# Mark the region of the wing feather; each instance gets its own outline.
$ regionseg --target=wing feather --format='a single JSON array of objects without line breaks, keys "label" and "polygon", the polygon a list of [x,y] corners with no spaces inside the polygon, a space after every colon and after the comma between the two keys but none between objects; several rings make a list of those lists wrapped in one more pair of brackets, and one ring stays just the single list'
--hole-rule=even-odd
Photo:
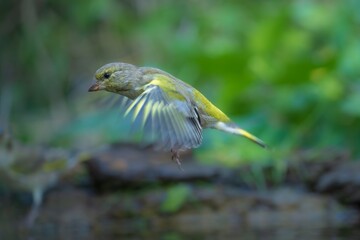
[{"label": "wing feather", "polygon": [[167,150],[173,149],[177,150],[193,148],[199,146],[202,140],[202,129],[200,124],[198,121],[198,117],[192,105],[186,101],[178,101],[180,100],[170,98],[161,87],[153,84],[149,84],[141,95],[130,104],[126,110],[125,115],[131,114],[133,122],[139,130],[143,130],[145,135],[154,136],[158,144],[159,148]]},{"label": "wing feather", "polygon": [[178,133],[177,137],[176,135],[178,141],[177,144],[177,145],[181,146],[181,143],[186,143],[187,141],[187,136],[188,132],[186,132],[184,126],[183,122],[178,119],[172,111],[168,111],[169,116],[172,120],[173,118],[174,132]]}]

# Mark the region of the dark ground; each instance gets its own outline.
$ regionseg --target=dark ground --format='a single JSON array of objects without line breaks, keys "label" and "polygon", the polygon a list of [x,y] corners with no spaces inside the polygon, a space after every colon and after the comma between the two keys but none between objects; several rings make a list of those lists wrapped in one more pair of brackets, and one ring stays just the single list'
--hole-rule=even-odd
[{"label": "dark ground", "polygon": [[183,154],[182,160],[184,172],[180,170],[176,164],[170,161],[170,154],[152,151],[151,148],[142,148],[129,144],[117,144],[92,155],[91,159],[64,178],[62,182],[48,192],[38,218],[31,230],[21,227],[21,221],[28,210],[28,205],[18,197],[4,194],[0,204],[3,208],[0,220],[2,224],[1,239],[12,238],[16,236],[32,236],[36,239],[100,239],[110,239],[126,236],[128,240],[149,237],[167,239],[208,238],[213,239],[236,236],[240,233],[250,238],[263,237],[269,234],[276,239],[300,239],[307,238],[328,239],[333,236],[341,240],[345,233],[355,236],[359,234],[356,230],[359,223],[359,179],[356,173],[360,165],[356,162],[349,162],[346,154],[329,153],[326,160],[313,162],[307,153],[299,154],[302,164],[294,162],[284,177],[284,184],[274,185],[269,180],[266,189],[256,189],[241,178],[249,169],[245,167],[234,169],[212,166],[200,165],[193,160],[191,153]]}]

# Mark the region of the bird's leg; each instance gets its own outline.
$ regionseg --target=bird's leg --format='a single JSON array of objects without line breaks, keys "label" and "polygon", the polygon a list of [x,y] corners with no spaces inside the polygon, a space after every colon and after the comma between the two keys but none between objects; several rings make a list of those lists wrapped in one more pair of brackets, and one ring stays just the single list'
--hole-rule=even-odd
[{"label": "bird's leg", "polygon": [[171,149],[172,155],[172,160],[176,162],[179,168],[179,169],[183,170],[182,166],[181,165],[179,151],[178,151]]},{"label": "bird's leg", "polygon": [[33,199],[33,203],[30,211],[27,216],[25,220],[25,223],[26,227],[31,228],[39,213],[39,209],[42,202],[43,194],[43,190],[41,189],[37,189],[32,192]]}]

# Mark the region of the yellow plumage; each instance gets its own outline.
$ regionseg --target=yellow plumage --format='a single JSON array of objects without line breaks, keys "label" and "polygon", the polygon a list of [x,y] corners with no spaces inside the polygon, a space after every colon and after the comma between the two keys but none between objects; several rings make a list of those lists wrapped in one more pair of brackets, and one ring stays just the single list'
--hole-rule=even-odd
[{"label": "yellow plumage", "polygon": [[159,69],[146,67],[137,67],[133,65],[125,63],[111,63],[105,65],[96,71],[95,76],[97,82],[89,88],[89,91],[96,91],[103,90],[115,93],[120,95],[130,102],[126,110],[125,115],[132,114],[132,121],[141,123],[139,127],[147,134],[156,136],[158,148],[169,150],[173,151],[173,157],[180,165],[179,158],[179,151],[197,147],[201,144],[202,138],[202,129],[207,128],[215,128],[226,132],[243,136],[265,148],[266,146],[262,141],[246,131],[240,128],[235,124],[219,109],[215,106],[203,95],[197,90],[188,84]]}]

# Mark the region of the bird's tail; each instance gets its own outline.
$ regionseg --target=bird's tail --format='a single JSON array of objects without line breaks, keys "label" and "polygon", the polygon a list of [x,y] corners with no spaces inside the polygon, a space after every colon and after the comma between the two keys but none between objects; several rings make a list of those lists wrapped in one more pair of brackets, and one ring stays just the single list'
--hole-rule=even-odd
[{"label": "bird's tail", "polygon": [[214,128],[230,133],[243,136],[248,139],[252,141],[260,146],[264,148],[268,148],[268,147],[263,141],[246,131],[237,126],[236,124],[232,122],[227,123],[221,122],[219,122],[215,124]]}]

